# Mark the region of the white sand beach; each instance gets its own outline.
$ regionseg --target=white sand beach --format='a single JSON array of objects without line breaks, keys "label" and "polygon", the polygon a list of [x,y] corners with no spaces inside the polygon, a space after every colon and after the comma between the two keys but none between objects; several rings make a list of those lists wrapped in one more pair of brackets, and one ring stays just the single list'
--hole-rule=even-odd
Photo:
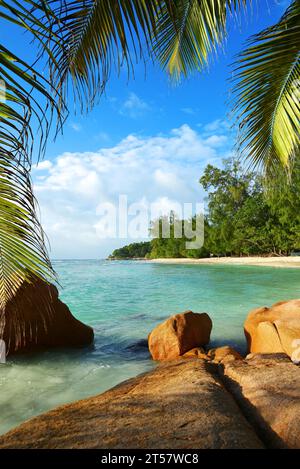
[{"label": "white sand beach", "polygon": [[247,265],[264,266],[286,268],[300,268],[300,256],[292,256],[288,257],[243,257],[239,258],[229,257],[212,258],[204,259],[185,259],[181,258],[171,259],[155,259],[148,261],[153,263],[168,264],[208,264],[221,265],[225,264],[230,265]]}]

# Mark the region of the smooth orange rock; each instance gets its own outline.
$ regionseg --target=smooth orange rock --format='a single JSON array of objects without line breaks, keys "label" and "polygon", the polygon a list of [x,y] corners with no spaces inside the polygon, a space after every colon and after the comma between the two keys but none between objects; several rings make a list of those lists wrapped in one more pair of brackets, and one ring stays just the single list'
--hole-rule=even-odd
[{"label": "smooth orange rock", "polygon": [[185,353],[182,357],[185,358],[195,358],[208,359],[207,354],[206,356],[205,350],[201,347],[197,347]]},{"label": "smooth orange rock", "polygon": [[284,350],[292,359],[295,363],[300,363],[300,321],[296,319],[294,320],[278,320],[274,323],[276,327],[282,346]]},{"label": "smooth orange rock", "polygon": [[243,358],[236,350],[229,346],[224,346],[219,348],[211,349],[208,353],[208,357],[212,360],[217,363],[223,362],[224,358],[226,361],[235,360],[242,360]]},{"label": "smooth orange rock", "polygon": [[107,449],[170,449],[253,449],[264,448],[263,444],[240,410],[233,398],[224,387],[212,370],[208,368],[203,360],[179,360],[161,364],[152,371],[127,381],[100,395],[62,406],[28,421],[0,438],[0,449]]},{"label": "smooth orange rock", "polygon": [[148,340],[149,349],[153,359],[156,360],[170,360],[175,359],[189,351],[195,348],[207,345],[209,343],[212,326],[212,322],[209,316],[205,313],[193,313],[191,310],[184,313],[175,315],[169,318],[165,321],[157,326],[149,335]]},{"label": "smooth orange rock", "polygon": [[268,448],[287,448],[300,449],[300,368],[292,363],[286,354],[255,354],[242,361],[237,361],[219,366],[219,371],[227,383],[227,388],[235,397],[244,414],[252,425],[263,438]]},{"label": "smooth orange rock", "polygon": [[25,282],[16,294],[15,298],[8,303],[5,310],[3,324],[0,328],[3,332],[0,338],[5,341],[7,349],[10,354],[18,352],[32,351],[40,348],[57,347],[82,347],[90,344],[94,339],[93,329],[76,319],[71,313],[68,307],[63,302],[59,300],[57,288],[53,285],[38,279],[29,284]]},{"label": "smooth orange rock", "polygon": [[277,303],[269,308],[265,307],[256,309],[250,312],[244,325],[245,334],[247,341],[249,353],[286,353],[291,357],[296,348],[296,340],[300,338],[300,299]]},{"label": "smooth orange rock", "polygon": [[266,321],[258,323],[255,335],[255,339],[253,342],[251,351],[254,353],[268,354],[273,353],[285,353],[283,348],[276,328],[273,322]]}]

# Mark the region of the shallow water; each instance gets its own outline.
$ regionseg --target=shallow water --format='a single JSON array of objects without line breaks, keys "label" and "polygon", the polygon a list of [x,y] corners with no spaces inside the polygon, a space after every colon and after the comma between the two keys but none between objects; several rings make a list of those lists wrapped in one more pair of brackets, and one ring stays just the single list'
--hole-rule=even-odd
[{"label": "shallow water", "polygon": [[0,365],[0,434],[29,418],[60,404],[99,393],[128,378],[150,369],[153,365],[143,344],[135,345],[140,339],[144,339],[156,324],[171,314],[189,309],[209,312],[214,324],[212,338],[212,345],[230,343],[244,349],[243,323],[248,311],[254,307],[266,305],[285,299],[300,298],[300,270],[249,266],[162,265],[143,262],[130,262],[88,261],[56,261],[55,265],[62,286],[61,297],[69,306],[74,315],[95,328],[95,343],[93,347],[77,351],[51,351],[9,359],[6,365]]}]

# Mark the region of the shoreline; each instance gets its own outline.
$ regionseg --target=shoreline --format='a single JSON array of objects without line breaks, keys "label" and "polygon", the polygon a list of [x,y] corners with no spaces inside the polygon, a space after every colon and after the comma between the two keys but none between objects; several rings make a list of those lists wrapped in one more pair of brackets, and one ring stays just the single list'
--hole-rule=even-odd
[{"label": "shoreline", "polygon": [[235,265],[258,266],[270,267],[289,268],[300,268],[300,256],[290,256],[288,257],[244,257],[238,258],[230,257],[210,258],[198,259],[172,258],[168,259],[162,258],[147,260],[146,261],[151,263],[164,264],[186,264],[221,265]]}]

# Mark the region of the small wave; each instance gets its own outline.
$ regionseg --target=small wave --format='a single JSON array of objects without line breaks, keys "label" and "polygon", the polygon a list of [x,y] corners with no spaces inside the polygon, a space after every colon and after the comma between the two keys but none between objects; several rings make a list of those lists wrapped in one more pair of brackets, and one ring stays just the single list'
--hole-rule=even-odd
[{"label": "small wave", "polygon": [[139,313],[141,314],[137,314],[128,316],[128,319],[133,320],[147,319],[150,316],[145,313]]}]

